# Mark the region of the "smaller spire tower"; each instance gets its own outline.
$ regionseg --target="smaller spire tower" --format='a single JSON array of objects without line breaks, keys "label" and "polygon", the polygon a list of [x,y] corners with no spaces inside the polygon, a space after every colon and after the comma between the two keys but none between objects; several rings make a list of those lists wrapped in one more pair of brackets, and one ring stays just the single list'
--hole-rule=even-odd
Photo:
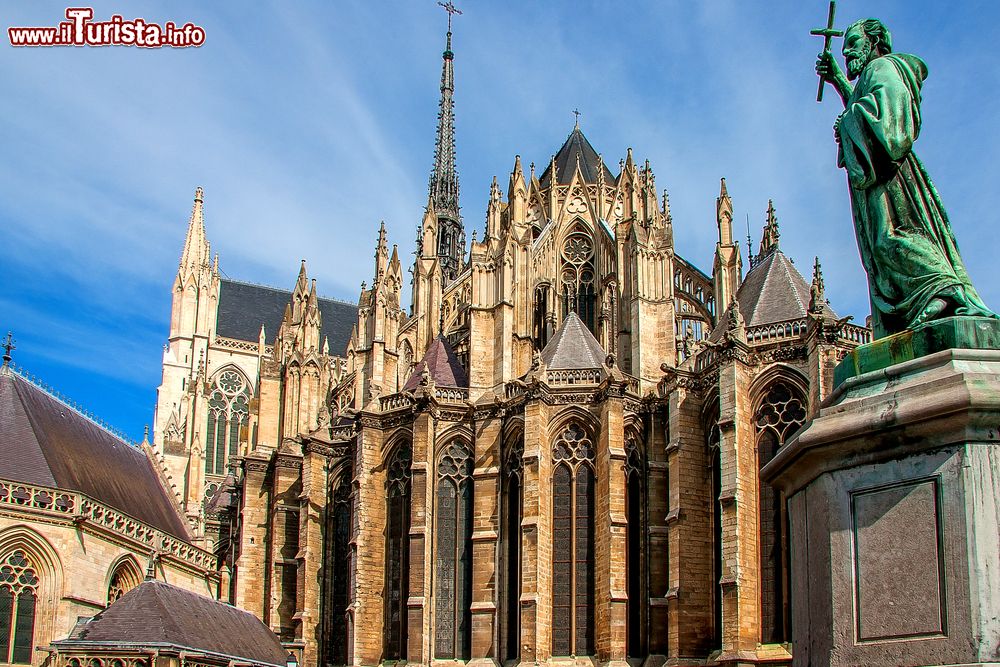
[{"label": "smaller spire tower", "polygon": [[441,264],[445,283],[451,282],[459,272],[465,246],[465,235],[460,213],[459,198],[459,186],[456,162],[454,106],[454,53],[452,49],[451,21],[453,16],[462,13],[450,1],[446,3],[438,2],[448,14],[448,29],[442,67],[439,110],[435,149],[434,165],[429,180],[430,202],[438,219],[437,240],[437,254]]}]

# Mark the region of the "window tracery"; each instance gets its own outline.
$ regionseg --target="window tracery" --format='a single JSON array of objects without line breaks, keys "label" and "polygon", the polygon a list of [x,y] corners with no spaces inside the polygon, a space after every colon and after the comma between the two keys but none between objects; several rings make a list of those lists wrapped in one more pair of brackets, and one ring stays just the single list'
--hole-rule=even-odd
[{"label": "window tracery", "polygon": [[571,312],[575,312],[593,333],[595,330],[595,291],[596,274],[593,261],[595,251],[593,243],[588,234],[578,231],[567,236],[562,249],[563,266],[561,276],[564,318]]},{"label": "window tracery", "polygon": [[594,525],[596,480],[593,467],[596,452],[592,440],[579,424],[571,423],[565,427],[553,446],[553,551],[552,654],[558,656],[594,654],[594,620],[591,614],[595,604],[594,557]]},{"label": "window tracery", "polygon": [[386,542],[386,582],[384,660],[406,660],[407,650],[407,623],[406,602],[408,595],[409,531],[411,495],[411,473],[412,453],[409,444],[400,444],[387,469],[386,494],[387,511]]},{"label": "window tracery", "polygon": [[[758,482],[759,540],[762,579],[761,584],[761,642],[766,643],[778,643],[790,640],[789,593],[789,566],[787,516],[783,494],[769,485]],[[757,448],[758,470],[766,466],[785,443],[802,425],[806,418],[805,400],[800,391],[787,381],[780,378],[771,384],[755,414],[755,423],[758,429]]]},{"label": "window tracery", "polygon": [[126,560],[118,565],[112,575],[108,590],[107,603],[109,606],[115,602],[138,585],[142,580],[141,576],[136,567],[132,562]]},{"label": "window tracery", "polygon": [[26,552],[20,549],[15,549],[3,559],[0,569],[0,663],[13,663],[18,664],[31,662],[37,597],[40,581],[35,568]]},{"label": "window tracery", "polygon": [[435,657],[441,659],[468,659],[471,651],[472,550],[471,546],[473,499],[472,474],[475,463],[468,447],[462,441],[453,441],[444,451],[437,466],[436,593],[436,616]]},{"label": "window tracery", "polygon": [[521,526],[523,498],[521,488],[523,468],[523,433],[517,433],[511,443],[504,459],[502,482],[503,487],[502,498],[503,505],[502,546],[504,556],[503,581],[504,594],[503,598],[502,657],[503,662],[520,658],[520,610],[521,576]]},{"label": "window tracery", "polygon": [[248,423],[250,394],[248,384],[242,374],[235,370],[225,370],[216,378],[208,403],[209,409],[205,453],[205,473],[209,475],[224,475],[229,457],[237,453],[241,427]]}]

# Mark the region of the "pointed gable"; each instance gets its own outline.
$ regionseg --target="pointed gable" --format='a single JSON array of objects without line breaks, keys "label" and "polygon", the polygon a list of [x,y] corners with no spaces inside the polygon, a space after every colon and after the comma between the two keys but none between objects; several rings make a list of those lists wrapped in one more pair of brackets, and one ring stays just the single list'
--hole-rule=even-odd
[{"label": "pointed gable", "polygon": [[[602,165],[598,154],[579,128],[575,127],[555,156],[554,161],[557,171],[557,180],[559,184],[567,184],[571,181],[578,159],[585,183],[596,183],[601,169],[603,168],[605,181],[612,184],[615,178],[606,165]],[[545,188],[552,184],[551,163],[543,173],[540,180],[540,187]]]},{"label": "pointed gable", "polygon": [[607,355],[597,340],[575,312],[570,312],[554,335],[541,352],[542,361],[548,370],[571,370],[603,368]]},{"label": "pointed gable", "polygon": [[443,387],[468,387],[467,375],[449,343],[442,336],[438,336],[431,344],[423,358],[414,368],[413,372],[404,385],[403,390],[412,391],[420,386],[422,375],[425,369],[436,386]]}]

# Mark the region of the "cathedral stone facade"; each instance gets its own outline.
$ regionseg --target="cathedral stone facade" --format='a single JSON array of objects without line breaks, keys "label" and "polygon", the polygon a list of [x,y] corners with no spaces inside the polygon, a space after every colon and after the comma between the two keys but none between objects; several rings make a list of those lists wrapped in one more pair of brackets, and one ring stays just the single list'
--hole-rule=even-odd
[{"label": "cathedral stone facade", "polygon": [[[629,150],[613,172],[577,126],[540,171],[516,157],[504,191],[495,178],[485,205],[486,225],[467,241],[459,204],[453,112],[454,59],[450,32],[444,56],[435,158],[413,266],[404,267],[383,226],[377,233],[373,265],[355,305],[321,298],[303,263],[291,292],[223,279],[206,237],[201,189],[197,191],[176,281],[152,444],[200,544],[217,554],[219,596],[258,615],[308,667],[393,662],[548,663],[789,664],[794,634],[790,624],[784,499],[759,481],[759,471],[830,391],[835,362],[871,334],[836,315],[826,300],[818,260],[808,282],[781,250],[775,207],[769,207],[760,246],[746,268],[732,228],[733,207],[723,180],[714,215],[718,236],[710,276],[675,253],[669,201],[655,186],[653,169]],[[404,309],[404,272],[412,268],[410,307]]]}]

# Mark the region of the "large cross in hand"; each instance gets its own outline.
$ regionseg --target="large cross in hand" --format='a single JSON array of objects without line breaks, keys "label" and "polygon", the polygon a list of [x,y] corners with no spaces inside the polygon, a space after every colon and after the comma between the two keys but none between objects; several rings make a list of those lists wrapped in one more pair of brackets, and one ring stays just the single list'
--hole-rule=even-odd
[{"label": "large cross in hand", "polygon": [[[832,38],[843,36],[843,32],[834,29],[834,25],[836,10],[836,0],[830,0],[827,28],[815,29],[809,33],[815,36],[822,36],[825,38],[824,47],[824,52],[830,52]],[[817,102],[821,102],[823,98],[825,80],[821,76],[820,78],[817,96]]]}]

